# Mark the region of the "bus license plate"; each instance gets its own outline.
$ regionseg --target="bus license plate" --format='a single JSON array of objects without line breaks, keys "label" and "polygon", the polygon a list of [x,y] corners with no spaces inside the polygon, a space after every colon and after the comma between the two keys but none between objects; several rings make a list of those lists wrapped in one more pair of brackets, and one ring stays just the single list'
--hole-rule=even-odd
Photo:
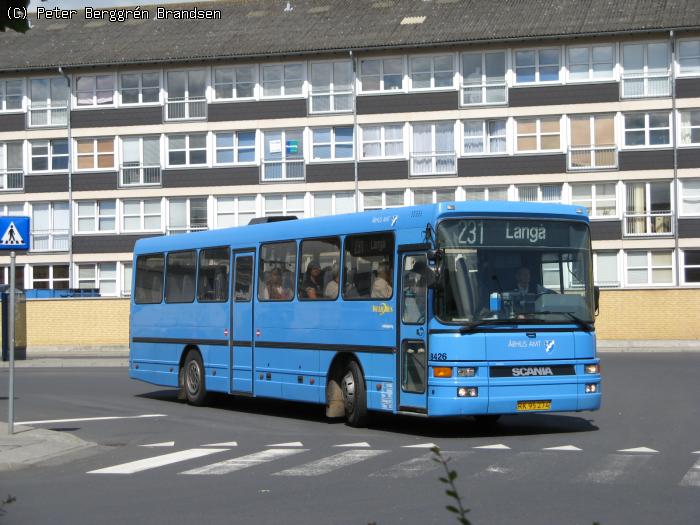
[{"label": "bus license plate", "polygon": [[551,400],[540,400],[536,401],[517,401],[517,411],[528,411],[547,410],[551,410]]}]

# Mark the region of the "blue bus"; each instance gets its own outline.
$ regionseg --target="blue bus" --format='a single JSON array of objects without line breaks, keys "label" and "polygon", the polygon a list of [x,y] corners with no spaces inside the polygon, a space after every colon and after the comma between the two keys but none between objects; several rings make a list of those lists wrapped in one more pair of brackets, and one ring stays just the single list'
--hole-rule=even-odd
[{"label": "blue bus", "polygon": [[590,232],[585,208],[552,204],[493,202],[452,202],[299,220],[293,217],[256,218],[248,226],[138,240],[134,253],[130,324],[130,378],[179,389],[180,397],[195,405],[204,404],[208,391],[325,404],[327,417],[344,417],[352,427],[366,424],[369,411],[440,416],[474,416],[482,422],[493,422],[502,414],[597,410],[601,402],[601,379],[594,327],[599,291],[593,286]]}]

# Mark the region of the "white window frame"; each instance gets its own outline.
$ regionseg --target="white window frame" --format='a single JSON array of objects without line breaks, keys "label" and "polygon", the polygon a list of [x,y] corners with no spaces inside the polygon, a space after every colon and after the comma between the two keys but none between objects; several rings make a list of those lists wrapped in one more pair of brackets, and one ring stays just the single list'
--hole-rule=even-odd
[{"label": "white window frame", "polygon": [[[215,166],[243,165],[246,166],[257,165],[259,157],[259,143],[257,130],[239,130],[235,131],[217,131],[212,134],[213,153],[212,164]],[[241,150],[250,151],[250,146],[240,147],[239,135],[242,133],[252,133],[254,138],[252,149],[253,149],[253,160],[249,161],[240,161],[239,159]],[[230,135],[233,140],[233,147],[217,147],[217,135]],[[233,162],[219,162],[217,154],[221,151],[232,151],[233,155]]]},{"label": "white window frame", "polygon": [[[667,287],[672,286],[675,282],[675,255],[673,249],[631,249],[624,251],[624,271],[625,285],[628,287]],[[629,269],[640,269],[645,267],[647,274],[647,283],[629,283]],[[653,269],[671,269],[671,280],[663,283],[653,283]],[[628,259],[630,252],[642,252],[646,254],[647,261],[645,266],[630,266]],[[669,266],[653,266],[652,257],[653,253],[671,253],[671,262]]]},{"label": "white window frame", "polygon": [[[644,42],[630,42],[620,43],[619,62],[621,70],[620,95],[620,100],[639,98],[662,98],[669,97],[671,93],[670,85],[671,61],[671,47],[668,41],[646,41]],[[644,46],[643,59],[644,63],[641,74],[626,72],[624,64],[624,47],[633,45],[640,45]],[[649,45],[665,44],[667,48],[667,68],[665,74],[659,73],[650,73],[649,68]],[[666,77],[668,89],[668,93],[656,94],[650,94],[649,80],[655,78],[662,78]],[[625,80],[631,81],[637,79],[643,79],[643,93],[640,95],[625,95]]]},{"label": "white window frame", "polygon": [[[365,190],[361,192],[361,197],[360,202],[362,207],[361,211],[380,210],[395,208],[405,206],[407,201],[406,196],[406,191],[399,188],[400,189],[374,190]],[[365,207],[365,199],[367,194],[381,194],[382,200],[380,207]],[[399,193],[403,194],[403,203],[395,205],[387,205],[387,193],[397,194]]]},{"label": "white window frame", "polygon": [[[514,120],[514,128],[515,140],[513,148],[516,154],[537,153],[562,152],[562,138],[564,126],[562,124],[562,116],[552,115],[550,116],[545,116],[519,117]],[[518,137],[536,137],[537,148],[533,150],[520,150],[518,147]],[[555,136],[556,134],[559,138],[559,147],[552,149],[542,149],[542,138],[546,136]],[[549,132],[541,132],[542,124],[542,120],[553,120],[558,119],[559,129],[557,133]],[[525,120],[535,120],[535,133],[526,133],[520,134],[518,128],[519,123]]]},{"label": "white window frame", "polygon": [[[359,159],[368,161],[387,160],[406,159],[406,129],[407,127],[405,123],[387,123],[385,124],[368,124],[360,126]],[[386,127],[401,128],[401,154],[388,156],[386,153],[386,148],[387,142],[396,144],[400,141],[395,139],[386,141]],[[366,143],[379,144],[381,152],[379,156],[365,156],[364,151],[364,147]],[[380,135],[379,140],[373,140],[369,141],[365,140],[365,130],[369,127],[378,127]]]},{"label": "white window frame", "polygon": [[[621,136],[622,144],[622,148],[631,150],[638,149],[667,149],[671,147],[671,112],[666,110],[659,111],[631,112],[621,114],[621,125],[622,131]],[[627,128],[625,117],[634,114],[644,114],[644,144],[638,145],[627,145],[627,131],[641,131],[643,128]],[[650,144],[650,134],[652,130],[667,130],[669,139],[667,144]],[[667,116],[667,127],[650,127],[650,118],[651,114],[663,114],[665,112]]]},{"label": "white window frame", "polygon": [[[474,119],[467,119],[460,121],[461,151],[462,156],[477,156],[508,155],[510,151],[509,136],[509,118],[502,118]],[[482,129],[481,139],[483,147],[482,151],[477,152],[467,151],[465,142],[467,138],[465,131],[465,126],[467,122],[480,122]],[[493,121],[503,121],[504,125],[503,135],[489,135],[489,123]],[[505,149],[502,151],[491,151],[491,143],[492,139],[501,139],[505,139]]]},{"label": "white window frame", "polygon": [[[458,188],[450,186],[448,187],[426,188],[412,188],[410,192],[410,201],[412,205],[420,205],[415,202],[416,193],[423,192],[431,192],[431,203],[434,204],[440,202],[449,202],[457,200],[457,194]],[[437,194],[442,192],[449,192],[453,195],[451,199],[437,201]]]},{"label": "white window frame", "polygon": [[[677,66],[677,75],[684,77],[691,77],[700,75],[700,70],[693,72],[684,72],[681,63],[681,44],[687,42],[700,42],[700,38],[685,38],[683,39],[679,39],[676,44],[677,46],[677,52],[676,56]],[[687,58],[700,59],[700,55],[692,55],[689,57],[684,57]]]},{"label": "white window frame", "polygon": [[[337,196],[340,194],[350,195],[352,199],[353,205],[353,212],[355,208],[355,197],[354,192],[350,191],[338,191],[328,192],[320,191],[312,194],[312,198],[313,206],[312,215],[313,217],[326,216],[330,216],[335,215],[339,213],[337,209]],[[316,212],[316,201],[319,196],[331,196],[331,213],[326,215],[318,215]]]},{"label": "white window frame", "polygon": [[[247,195],[220,195],[216,196],[213,206],[214,229],[243,226],[240,219],[241,213],[249,214],[252,213],[253,217],[250,218],[260,217],[257,194],[249,194]],[[229,212],[221,212],[219,206],[224,199],[228,200],[230,199],[233,206],[233,211]],[[220,224],[220,216],[227,215],[233,216],[234,220],[233,226],[224,225]],[[241,200],[245,198],[245,202],[253,202],[253,207],[252,211],[245,211],[241,212]]]},{"label": "white window frame", "polygon": [[[150,106],[154,106],[163,105],[163,76],[161,70],[151,70],[149,71],[124,71],[120,72],[118,78],[119,106],[129,107]],[[156,101],[143,102],[143,75],[147,74],[158,74],[158,100]],[[138,75],[138,102],[124,102],[122,80],[123,75]],[[131,90],[135,88],[125,88]],[[152,89],[149,85],[148,89]]]},{"label": "white window frame", "polygon": [[693,125],[689,121],[687,126],[683,126],[683,118],[685,114],[689,114],[692,112],[696,113],[700,116],[700,108],[685,108],[678,111],[676,123],[678,131],[677,141],[678,147],[696,147],[700,146],[700,140],[697,142],[692,142],[692,136],[691,137],[689,142],[683,142],[683,135],[685,130],[690,131],[689,136],[691,135],[693,130],[697,130],[697,133],[700,137],[700,124]]},{"label": "white window frame", "polygon": [[[318,164],[333,162],[351,162],[355,159],[354,144],[354,129],[352,125],[338,125],[336,126],[327,126],[310,128],[309,133],[309,138],[308,143],[310,144],[309,159],[309,163],[320,163]],[[336,131],[339,128],[350,128],[353,132],[353,136],[349,142],[337,142]],[[330,131],[330,142],[315,142],[314,131],[323,130],[325,129]],[[352,149],[350,157],[336,157],[336,145],[350,145]],[[330,146],[330,158],[316,158],[314,152],[316,146]]]},{"label": "white window frame", "polygon": [[[306,178],[306,160],[308,157],[307,149],[305,143],[305,129],[301,128],[291,127],[292,128],[262,130],[261,134],[260,161],[260,181],[266,183],[271,182],[304,181]],[[281,158],[277,159],[265,159],[265,142],[267,134],[272,134],[280,133]],[[287,139],[288,132],[300,133],[300,145],[302,149],[302,156],[289,158],[286,147]],[[282,176],[278,179],[269,179],[265,177],[267,165],[281,163],[281,170]],[[302,177],[289,177],[289,167],[290,163],[301,164]]]},{"label": "white window frame", "polygon": [[[54,277],[54,266],[62,266],[69,267],[69,263],[44,263],[42,264],[32,264],[29,266],[30,270],[29,274],[31,279],[30,285],[32,289],[35,289],[35,283],[39,282],[48,283],[48,290],[55,290],[55,283],[60,282],[65,282],[67,286],[61,289],[69,290],[70,286],[69,277],[61,278]],[[49,277],[46,279],[34,279],[34,267],[47,266],[49,270]]]},{"label": "white window frame", "polygon": [[[517,48],[512,50],[512,60],[513,82],[513,86],[542,85],[562,84],[564,78],[562,64],[562,46],[543,46],[532,48]],[[519,82],[517,79],[518,64],[517,66],[517,54],[520,52],[535,52],[535,80]],[[555,80],[541,80],[541,67],[547,67],[554,64],[540,64],[540,51],[557,50],[558,54],[558,78]],[[525,67],[534,67],[532,66],[522,66]]]},{"label": "white window frame", "polygon": [[[164,70],[163,82],[165,89],[164,120],[169,122],[174,121],[207,120],[208,112],[207,106],[210,98],[209,93],[211,88],[210,67],[196,67],[196,68]],[[172,97],[170,93],[170,87],[168,84],[168,74],[172,73],[186,73],[185,97]],[[192,96],[190,93],[189,72],[203,71],[205,76],[204,83],[205,87],[203,96]],[[184,104],[184,116],[170,116],[170,106],[176,104]],[[193,107],[198,108],[193,117]],[[174,109],[172,113],[177,113]],[[182,98],[182,100],[177,100],[178,98]],[[201,111],[201,115],[197,113]]]},{"label": "white window frame", "polygon": [[[309,81],[309,114],[325,114],[348,113],[353,111],[354,103],[353,97],[354,87],[353,82],[352,61],[344,60],[327,60],[323,61],[313,61],[309,62],[309,69],[307,74]],[[312,69],[315,64],[321,64],[330,62],[331,66],[332,77],[329,91],[324,90],[322,91],[317,90],[313,84],[313,80]],[[335,88],[335,71],[334,67],[336,63],[350,64],[350,88],[344,90]],[[330,97],[330,106],[329,110],[316,110],[314,107],[314,97],[326,97]],[[350,106],[346,109],[337,109],[336,104],[336,96],[347,96],[350,95]]]},{"label": "white window frame", "polygon": [[[123,136],[119,137],[119,187],[157,186],[161,184],[162,178],[163,156],[164,143],[162,135],[138,135],[134,136]],[[144,139],[149,138],[157,138],[158,140],[158,151],[159,155],[158,164],[148,165],[144,164]],[[126,166],[126,157],[124,153],[124,146],[125,142],[133,141],[138,140],[138,147],[139,155],[138,164],[134,166]],[[139,170],[139,176],[140,180],[138,183],[128,184],[124,184],[124,170],[135,169]],[[146,183],[145,180],[147,174],[146,169],[154,169],[158,170],[158,182],[150,182]]]},{"label": "white window frame", "polygon": [[[433,91],[453,91],[455,88],[455,79],[457,75],[458,69],[455,65],[455,53],[435,53],[427,55],[409,55],[407,60],[408,70],[408,91],[418,92]],[[413,71],[412,64],[415,59],[428,59],[430,62],[430,86],[426,87],[415,87],[413,84]],[[450,57],[452,62],[451,71],[452,81],[450,85],[446,86],[435,86],[435,59],[444,57]],[[438,71],[442,73],[447,71]]]},{"label": "white window frame", "polygon": [[688,286],[700,286],[700,282],[690,282],[686,281],[685,273],[687,268],[700,268],[700,265],[694,265],[687,264],[686,259],[686,253],[689,251],[700,251],[700,248],[686,248],[681,250],[682,257],[681,274],[681,284]]},{"label": "white window frame", "polygon": [[[188,233],[198,231],[204,231],[210,229],[210,204],[209,199],[205,196],[181,197],[169,197],[166,201],[167,218],[166,227],[166,233],[169,235],[175,233]],[[193,225],[192,216],[191,201],[194,199],[206,201],[207,211],[206,226],[198,225]],[[173,201],[184,201],[185,205],[185,226],[179,227],[171,226],[171,219],[170,206]]]},{"label": "white window frame", "polygon": [[[407,82],[407,60],[405,55],[398,56],[388,56],[368,57],[360,59],[358,63],[357,79],[360,87],[359,92],[363,94],[396,94],[406,92]],[[402,64],[402,79],[401,86],[397,89],[386,89],[384,77],[384,60],[401,60]],[[368,75],[363,75],[362,68],[363,62],[368,61],[379,60],[379,90],[366,89],[363,77]]]},{"label": "white window frame", "polygon": [[[557,183],[536,183],[534,184],[517,184],[515,187],[515,200],[521,202],[555,203],[564,203],[565,201],[564,189],[563,184]],[[520,198],[520,188],[537,187],[537,201],[525,201]],[[560,196],[559,200],[544,200],[544,193],[543,189],[546,187],[560,187],[559,197]]]},{"label": "white window frame", "polygon": [[[260,76],[260,64],[243,64],[238,66],[218,67],[213,68],[211,79],[212,98],[212,102],[250,101],[258,100],[259,96],[259,87],[261,91]],[[239,83],[237,80],[238,71],[242,69],[253,69],[253,92],[252,96],[238,96],[238,91],[237,86]],[[228,71],[232,73],[232,82],[216,82],[216,73],[220,71]],[[231,97],[217,97],[216,87],[222,85],[227,86],[231,84]]]},{"label": "white window frame", "polygon": [[[185,133],[177,133],[166,135],[166,167],[173,168],[204,167],[208,165],[209,161],[208,133],[187,132]],[[185,164],[171,164],[170,159],[170,152],[182,152],[185,152]],[[192,136],[202,136],[204,139],[204,148],[190,148],[190,140]],[[175,149],[171,149],[171,139],[174,137],[185,137],[185,146],[183,150],[179,148]],[[204,151],[205,155],[205,160],[201,163],[191,163],[191,155],[193,151]]]},{"label": "white window frame", "polygon": [[[117,154],[116,137],[79,137],[73,139],[73,150],[74,154],[71,163],[72,171],[81,172],[115,172],[117,163]],[[113,161],[111,166],[99,168],[98,166],[99,155],[105,155],[105,153],[98,153],[97,145],[99,141],[109,140],[111,138],[112,146],[112,155]],[[84,154],[79,153],[78,142],[91,141],[93,149],[91,154],[84,153]],[[88,168],[79,168],[79,158],[92,157],[92,167]]]},{"label": "white window frame", "polygon": [[[68,85],[63,77],[34,77],[27,80],[27,127],[30,128],[59,128],[67,127],[67,120],[69,108],[72,98]],[[48,98],[39,101],[32,99],[32,82],[44,80],[48,82]],[[66,94],[66,99],[64,104],[60,105],[55,105],[51,93],[51,84],[54,82],[59,83]],[[46,124],[37,124],[33,123],[32,112],[46,112]]]},{"label": "white window frame", "polygon": [[[49,228],[45,230],[36,230],[35,228],[37,221],[31,220],[31,228],[30,235],[32,239],[30,247],[30,252],[64,252],[69,251],[69,245],[71,241],[69,234],[70,223],[71,219],[70,214],[70,207],[67,201],[41,201],[31,202],[29,216],[34,218],[34,207],[40,205],[48,205]],[[66,204],[66,208],[65,212],[67,216],[66,229],[58,229],[56,226],[56,204]],[[37,243],[34,239],[35,236],[43,237],[47,237],[48,248],[44,249],[40,249],[36,248]],[[65,242],[65,247],[60,246]],[[63,237],[63,243],[60,242]]]},{"label": "white window frame", "polygon": [[[575,206],[587,207],[583,204],[574,202],[573,191],[573,186],[589,186],[591,190],[591,212],[589,216],[593,221],[594,219],[607,220],[620,219],[619,185],[613,181],[599,181],[594,183],[584,182],[573,182],[569,183],[570,195],[570,203]],[[612,198],[603,198],[602,201],[597,197],[597,189],[599,185],[603,185],[605,184],[612,184],[615,190]],[[598,202],[614,202],[614,213],[611,215],[602,215],[598,214]]]},{"label": "white window frame", "polygon": [[[616,80],[617,49],[617,45],[601,43],[602,44],[576,45],[566,46],[565,52],[566,68],[566,77],[567,83],[581,83],[604,82],[611,82]],[[569,53],[571,49],[583,49],[584,47],[587,51],[588,55],[588,73],[586,78],[577,79],[572,77],[571,72],[571,61]],[[610,48],[612,53],[612,61],[610,69],[610,75],[605,77],[595,77],[593,67],[596,63],[593,57],[593,53],[595,48]],[[608,62],[599,62],[606,64]]]},{"label": "white window frame", "polygon": [[[125,199],[119,201],[119,226],[120,232],[125,233],[156,232],[163,232],[165,228],[166,220],[163,208],[163,199],[159,197],[157,198]],[[146,217],[155,217],[155,214],[145,214],[145,202],[147,201],[159,202],[159,211],[158,215],[160,224],[159,228],[155,229],[146,229],[145,227]],[[129,217],[139,217],[139,229],[127,229],[125,225],[126,214],[125,211],[125,204],[135,202],[139,202],[139,211],[138,215],[129,215]]]},{"label": "white window frame", "polygon": [[[620,250],[593,250],[593,262],[594,284],[602,288],[619,288],[623,286],[623,281],[621,278],[621,265]],[[597,280],[598,272],[598,257],[600,253],[610,254],[614,254],[615,258],[615,269],[617,280],[615,281],[606,281],[602,283]]]},{"label": "white window frame", "polygon": [[[0,113],[23,113],[26,108],[26,82],[24,78],[4,78],[0,80]],[[20,104],[20,108],[7,108],[7,83],[18,83],[21,85]]]},{"label": "white window frame", "polygon": [[[100,292],[100,296],[105,297],[116,297],[120,295],[119,278],[119,264],[115,261],[104,261],[95,263],[87,262],[81,262],[75,263],[74,280],[76,285],[75,288],[81,288],[80,286],[81,282],[91,282],[95,283],[95,286],[89,288],[95,288],[100,290],[102,282],[114,282],[114,293],[104,294]],[[80,279],[80,266],[93,266],[95,275],[94,280]],[[101,275],[105,270],[102,269],[102,265],[109,265],[114,264],[114,280],[105,278]]]},{"label": "white window frame", "polygon": [[[119,288],[121,296],[126,297],[131,297],[131,290],[133,279],[133,262],[121,262],[117,264],[119,268],[118,273],[120,277],[120,284]],[[127,277],[127,268],[129,269],[130,277]]]},{"label": "white window frame", "polygon": [[[508,106],[508,81],[510,73],[510,54],[507,49],[492,49],[494,50],[466,52],[460,53],[458,57],[459,65],[460,91],[460,106]],[[502,82],[488,82],[486,74],[486,54],[502,53],[504,56],[504,77]],[[465,80],[465,74],[462,57],[464,54],[479,54],[481,57],[481,68],[482,74],[480,83],[467,83]],[[504,100],[495,102],[486,102],[486,94],[489,87],[493,88],[498,87],[502,87],[504,91]],[[465,89],[477,87],[481,89],[481,101],[474,103],[465,102]]]},{"label": "white window frame", "polygon": [[[73,231],[75,235],[102,233],[117,233],[119,203],[114,199],[97,199],[99,200],[74,201],[74,220]],[[80,219],[91,219],[95,227],[91,230],[85,230],[80,228]],[[114,210],[112,215],[109,214],[102,210],[100,204],[109,201],[114,202]],[[80,215],[81,205],[86,205],[92,203],[92,212],[88,215]],[[100,226],[102,220],[107,220],[112,219],[115,226],[111,229],[102,229]]]},{"label": "white window frame", "polygon": [[[25,164],[25,149],[24,142],[20,141],[8,141],[6,142],[0,142],[0,191],[22,191],[24,188],[24,176],[27,171]],[[11,169],[8,168],[8,155],[7,151],[10,144],[19,145],[21,156],[21,160],[22,164],[20,169],[15,168]]]},{"label": "white window frame", "polygon": [[[506,195],[506,201],[518,200],[513,198],[513,193],[510,185],[502,185],[494,184],[496,185],[480,186],[464,186],[462,189],[462,197],[460,200],[472,202],[473,201],[489,201],[496,200],[491,198],[490,191],[492,189],[497,190],[501,190],[505,189]],[[472,191],[477,190],[483,195],[483,199],[467,199],[468,192]]]},{"label": "white window frame", "polygon": [[[282,99],[305,98],[307,93],[306,61],[294,61],[292,62],[264,63],[260,65],[259,74],[259,97],[261,100]],[[282,72],[281,81],[280,94],[270,95],[265,95],[265,68],[282,67]],[[300,93],[286,94],[287,88],[286,83],[288,80],[285,75],[286,66],[297,65],[301,67],[301,88]]]},{"label": "white window frame", "polygon": [[[457,174],[457,155],[458,149],[456,143],[460,134],[456,127],[456,121],[447,120],[445,121],[419,122],[411,122],[410,131],[410,149],[409,168],[411,176],[419,177],[434,176],[452,176]],[[415,138],[414,133],[416,126],[430,126],[431,130],[431,153],[416,153]],[[447,125],[452,124],[452,150],[443,152],[437,150],[437,138],[436,127],[443,124]],[[414,159],[420,155],[431,157],[431,171],[424,173],[414,173]],[[449,155],[453,156],[453,170],[443,172],[437,170],[439,157],[446,157]]]},{"label": "white window frame", "polygon": [[[700,217],[700,212],[696,213],[690,213],[685,210],[684,201],[684,195],[687,182],[692,182],[697,183],[700,187],[700,178],[682,178],[677,180],[680,187],[678,188],[679,202],[680,207],[679,214],[680,216],[691,217]],[[700,191],[697,193],[699,194],[698,199],[700,202]]]},{"label": "white window frame", "polygon": [[[306,194],[302,192],[293,192],[291,193],[277,193],[263,194],[261,205],[262,217],[277,216],[277,212],[273,211],[273,215],[268,215],[266,207],[268,197],[282,197],[282,216],[285,216],[295,214],[299,218],[304,218],[306,215]],[[303,209],[290,209],[287,198],[291,196],[297,197],[302,195],[302,205]]]},{"label": "white window frame", "polygon": [[[54,143],[58,141],[68,141],[64,138],[57,138],[55,139],[50,139],[30,140],[28,143],[29,162],[28,171],[30,173],[48,173],[52,172],[57,173],[68,173],[68,167],[59,169],[54,169],[51,167],[53,162],[54,157],[64,157],[68,160],[70,147],[66,153],[67,154],[54,155]],[[33,164],[33,160],[35,157],[40,158],[47,157],[47,169],[45,170],[34,169]],[[47,144],[47,155],[33,155],[32,150],[32,145],[42,145]]]},{"label": "white window frame", "polygon": [[[96,73],[94,74],[74,74],[72,80],[72,91],[71,95],[72,101],[72,109],[79,110],[94,108],[107,108],[116,106],[117,96],[117,86],[116,75],[113,73]],[[91,93],[91,102],[88,104],[79,104],[78,80],[88,78],[92,80]],[[106,78],[110,78],[111,82],[111,100],[107,103],[98,104],[98,98],[97,94],[101,92],[107,92],[107,89],[97,89],[98,77]],[[87,91],[81,93],[87,93]]]}]

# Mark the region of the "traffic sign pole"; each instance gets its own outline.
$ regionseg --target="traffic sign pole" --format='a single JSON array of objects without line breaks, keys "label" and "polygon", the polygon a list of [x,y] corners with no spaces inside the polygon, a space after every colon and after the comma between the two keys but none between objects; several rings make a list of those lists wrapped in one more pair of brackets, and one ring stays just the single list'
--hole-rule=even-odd
[{"label": "traffic sign pole", "polygon": [[9,384],[8,407],[8,434],[12,435],[14,432],[14,373],[15,327],[15,263],[16,255],[15,251],[10,251],[10,281],[8,326],[9,350]]}]

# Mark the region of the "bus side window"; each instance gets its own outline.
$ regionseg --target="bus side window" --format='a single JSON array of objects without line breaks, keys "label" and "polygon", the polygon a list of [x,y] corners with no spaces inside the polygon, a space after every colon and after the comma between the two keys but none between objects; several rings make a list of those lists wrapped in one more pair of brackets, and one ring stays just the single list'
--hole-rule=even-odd
[{"label": "bus side window", "polygon": [[228,298],[229,266],[229,250],[226,246],[219,248],[200,249],[197,295],[199,302],[225,302]]},{"label": "bus side window", "polygon": [[337,237],[302,241],[301,246],[301,256],[298,280],[299,284],[298,291],[298,298],[302,300],[335,300],[338,295],[338,278],[340,258],[340,241]]},{"label": "bus side window", "polygon": [[166,263],[166,274],[165,299],[166,303],[190,303],[194,301],[195,291],[195,279],[196,267],[195,250],[189,251],[168,253]]},{"label": "bus side window", "polygon": [[347,237],[345,241],[345,266],[343,276],[343,298],[347,300],[383,300],[390,299],[393,294],[394,256],[394,241],[392,233],[379,233],[375,234],[353,235]]},{"label": "bus side window", "polygon": [[251,256],[236,257],[234,297],[235,302],[247,302],[251,300],[253,259]]},{"label": "bus side window", "polygon": [[258,296],[259,301],[285,301],[292,300],[294,296],[294,277],[296,273],[296,241],[273,243],[262,245],[260,252]]},{"label": "bus side window", "polygon": [[155,254],[138,256],[136,264],[136,278],[134,294],[134,302],[137,304],[158,304],[162,302],[163,294],[164,254]]}]

